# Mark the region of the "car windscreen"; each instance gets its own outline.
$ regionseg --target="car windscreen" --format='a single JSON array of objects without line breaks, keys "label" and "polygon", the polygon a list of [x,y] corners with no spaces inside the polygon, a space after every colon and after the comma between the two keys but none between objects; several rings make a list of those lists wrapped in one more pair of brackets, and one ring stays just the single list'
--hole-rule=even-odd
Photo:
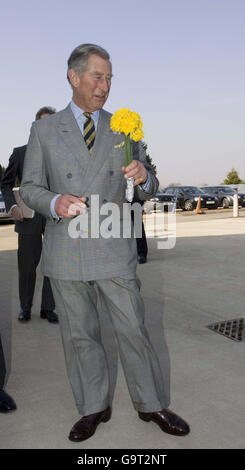
[{"label": "car windscreen", "polygon": [[217,189],[222,190],[220,191],[224,192],[228,194],[236,194],[236,190],[235,192],[232,188],[226,188],[222,187]]},{"label": "car windscreen", "polygon": [[204,191],[203,191],[197,187],[183,187],[183,191],[190,193],[194,195],[197,195],[204,194]]}]

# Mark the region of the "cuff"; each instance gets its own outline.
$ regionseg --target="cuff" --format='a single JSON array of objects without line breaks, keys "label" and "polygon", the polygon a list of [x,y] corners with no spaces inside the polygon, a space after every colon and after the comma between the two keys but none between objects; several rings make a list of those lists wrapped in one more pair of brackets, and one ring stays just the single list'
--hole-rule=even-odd
[{"label": "cuff", "polygon": [[147,178],[145,183],[138,185],[139,188],[143,191],[147,193],[148,193],[152,192],[150,191],[151,183],[151,179],[149,171],[147,171]]},{"label": "cuff", "polygon": [[57,194],[56,197],[55,195],[51,201],[50,206],[50,211],[53,218],[57,220],[59,220],[63,217],[58,216],[55,211],[55,205],[56,199],[62,194]]}]

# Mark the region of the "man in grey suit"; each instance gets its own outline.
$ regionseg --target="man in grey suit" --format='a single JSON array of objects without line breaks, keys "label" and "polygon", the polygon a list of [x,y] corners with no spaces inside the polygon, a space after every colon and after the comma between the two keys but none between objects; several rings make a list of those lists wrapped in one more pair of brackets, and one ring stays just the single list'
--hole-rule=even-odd
[{"label": "man in grey suit", "polygon": [[[81,441],[87,439],[94,434],[99,423],[109,421],[111,414],[107,360],[101,341],[97,309],[97,296],[100,296],[110,315],[118,342],[119,352],[132,402],[140,418],[146,421],[155,421],[163,431],[176,435],[186,435],[189,431],[188,423],[166,408],[163,383],[160,366],[144,325],[144,306],[140,293],[140,284],[136,275],[137,255],[135,238],[105,236],[94,227],[101,227],[105,219],[103,207],[108,203],[116,204],[122,216],[125,194],[126,178],[134,177],[135,194],[139,200],[151,199],[158,187],[158,182],[145,161],[145,153],[140,143],[133,143],[133,160],[128,166],[124,166],[124,149],[118,147],[123,137],[114,134],[110,128],[111,114],[102,109],[108,97],[111,85],[112,69],[109,54],[101,47],[91,44],[82,44],[75,49],[68,60],[68,78],[73,91],[72,101],[63,111],[33,124],[27,150],[21,190],[21,194],[27,205],[44,215],[47,219],[42,255],[42,269],[44,274],[50,278],[55,300],[60,316],[60,323],[68,375],[78,410],[82,417],[73,427],[69,435],[71,441]],[[78,212],[83,212],[89,201],[87,235],[71,236],[72,217]]]}]

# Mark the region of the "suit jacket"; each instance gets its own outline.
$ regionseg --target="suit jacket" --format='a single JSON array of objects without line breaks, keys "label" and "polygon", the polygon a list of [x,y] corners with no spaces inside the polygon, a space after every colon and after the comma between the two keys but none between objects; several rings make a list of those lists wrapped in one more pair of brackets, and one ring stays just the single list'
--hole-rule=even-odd
[{"label": "suit jacket", "polygon": [[[54,222],[50,212],[50,204],[53,197],[57,194],[70,194],[80,197],[84,196],[89,197],[91,202],[94,194],[99,196],[98,208],[107,202],[116,203],[122,218],[123,203],[125,203],[125,191],[126,181],[122,172],[121,168],[125,163],[125,148],[115,148],[124,138],[113,133],[110,128],[110,122],[111,114],[101,109],[92,155],[89,153],[82,135],[69,105],[65,110],[33,123],[27,150],[20,193],[27,205],[47,217],[47,221],[43,244],[41,268],[44,274],[49,277],[67,280],[81,280],[85,281],[123,276],[135,276],[137,261],[136,243],[134,238],[104,238],[100,235],[96,238],[71,238],[68,229],[71,219],[64,218],[58,223]],[[138,188],[136,189],[137,197],[141,200],[148,199],[154,195],[158,187],[158,181],[152,173],[150,194],[146,194]],[[145,162],[145,154],[141,143],[133,143],[133,158],[141,160],[149,168]],[[88,211],[93,214],[89,224],[90,229],[99,213],[91,206]],[[106,216],[100,215],[99,224],[103,222]]]},{"label": "suit jacket", "polygon": [[[1,188],[5,203],[7,211],[16,203],[13,193],[13,188],[15,184],[16,177],[18,177],[19,182],[21,183],[24,163],[25,156],[27,145],[20,147],[14,148],[13,152],[9,160],[9,164],[5,171],[1,184]],[[24,219],[23,222],[15,221],[15,231],[22,234],[27,234],[42,233],[43,217],[39,214],[35,212],[34,218],[30,219]]]}]

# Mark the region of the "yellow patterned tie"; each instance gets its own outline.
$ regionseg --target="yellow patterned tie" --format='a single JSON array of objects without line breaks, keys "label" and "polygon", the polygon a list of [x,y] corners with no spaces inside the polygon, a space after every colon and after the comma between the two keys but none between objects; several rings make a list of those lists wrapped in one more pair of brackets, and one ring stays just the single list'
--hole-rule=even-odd
[{"label": "yellow patterned tie", "polygon": [[83,113],[86,118],[85,122],[84,123],[84,139],[88,149],[91,154],[93,147],[95,139],[95,128],[93,119],[91,117],[91,113],[87,112],[85,112]]}]

